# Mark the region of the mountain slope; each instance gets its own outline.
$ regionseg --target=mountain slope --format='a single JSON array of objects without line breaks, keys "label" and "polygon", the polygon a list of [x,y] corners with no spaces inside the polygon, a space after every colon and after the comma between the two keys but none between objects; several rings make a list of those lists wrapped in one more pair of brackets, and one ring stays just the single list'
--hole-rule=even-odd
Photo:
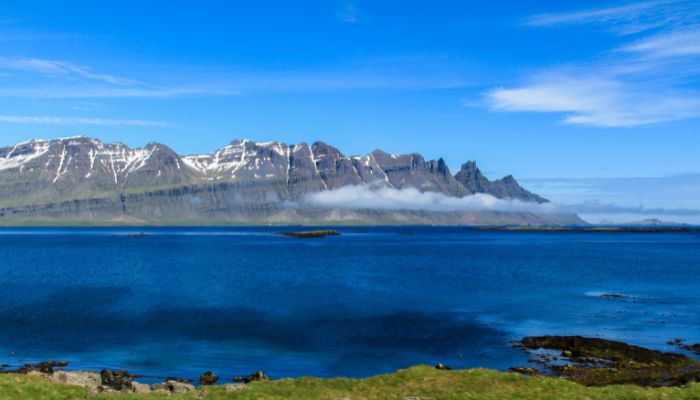
[{"label": "mountain slope", "polygon": [[[236,221],[245,222],[323,222],[333,218],[365,220],[381,213],[380,219],[425,223],[438,218],[427,213],[359,210],[314,210],[300,205],[307,195],[352,185],[401,189],[410,188],[458,197],[476,193],[487,193],[499,198],[541,203],[548,201],[525,190],[510,176],[490,182],[472,162],[467,163],[453,176],[443,159],[426,161],[420,154],[395,155],[376,150],[365,156],[347,156],[334,147],[322,142],[289,145],[281,142],[258,143],[248,140],[236,141],[210,154],[180,156],[164,144],[152,143],[143,148],[132,148],[120,143],[107,144],[95,139],[81,136],[54,140],[33,140],[0,149],[0,220],[61,220],[175,222],[181,221],[214,222]],[[483,222],[477,213],[461,213],[473,215],[467,220]],[[546,223],[547,217],[531,217],[536,223]],[[518,223],[527,223],[527,218],[517,217]],[[501,222],[503,218],[488,218]]]}]

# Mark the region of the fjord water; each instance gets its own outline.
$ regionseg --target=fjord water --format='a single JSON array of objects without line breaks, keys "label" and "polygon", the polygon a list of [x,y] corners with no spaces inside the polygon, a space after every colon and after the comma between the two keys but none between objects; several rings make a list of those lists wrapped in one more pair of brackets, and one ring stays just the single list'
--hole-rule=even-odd
[{"label": "fjord water", "polygon": [[[692,233],[487,232],[452,228],[342,228],[342,236],[313,239],[294,239],[276,235],[285,228],[20,228],[0,230],[0,363],[12,364],[51,359],[68,360],[73,369],[123,368],[140,375],[194,378],[207,369],[218,373],[224,379],[262,369],[273,377],[312,375],[363,377],[422,363],[503,369],[526,363],[526,356],[510,346],[513,338],[544,334],[598,336],[669,351],[666,341],[677,338],[700,343],[700,234]],[[128,236],[134,231],[145,231],[147,236]],[[626,296],[605,298],[606,293]]]}]

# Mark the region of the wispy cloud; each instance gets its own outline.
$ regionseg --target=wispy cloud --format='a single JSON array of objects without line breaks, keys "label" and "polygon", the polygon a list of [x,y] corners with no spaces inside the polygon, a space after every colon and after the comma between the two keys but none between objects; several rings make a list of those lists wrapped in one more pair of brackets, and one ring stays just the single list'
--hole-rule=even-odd
[{"label": "wispy cloud", "polygon": [[667,0],[626,4],[610,7],[564,13],[535,15],[526,22],[533,26],[549,26],[569,24],[590,24],[611,27],[618,33],[626,35],[636,33],[637,38],[620,47],[610,49],[602,61],[583,63],[563,68],[552,68],[534,72],[515,87],[494,88],[486,92],[485,99],[490,108],[495,111],[561,113],[564,123],[608,127],[627,127],[700,117],[700,93],[696,84],[700,79],[700,0]]},{"label": "wispy cloud", "polygon": [[592,24],[608,26],[618,33],[623,35],[637,33],[688,18],[689,14],[684,3],[691,3],[695,1],[673,0],[660,0],[658,1],[646,1],[578,11],[539,14],[532,16],[526,20],[526,25],[537,26],[551,26],[573,24]]},{"label": "wispy cloud", "polygon": [[90,67],[66,61],[21,57],[0,57],[0,76],[5,78],[0,81],[0,96],[11,97],[50,98],[129,98],[203,96],[222,96],[239,94],[239,91],[222,82],[189,83],[169,84],[163,85],[144,82],[140,80],[96,71]]},{"label": "wispy cloud", "polygon": [[138,81],[108,74],[94,72],[91,68],[63,61],[16,57],[17,58],[0,58],[0,68],[13,70],[34,72],[49,75],[73,75],[82,78],[111,84],[131,86],[141,84]]},{"label": "wispy cloud", "polygon": [[129,126],[152,127],[164,127],[173,125],[167,122],[136,119],[114,119],[94,118],[72,117],[42,116],[8,115],[0,115],[0,122],[10,123],[31,124],[66,125],[86,125],[109,126]]},{"label": "wispy cloud", "polygon": [[105,86],[78,85],[72,86],[48,85],[43,86],[36,85],[32,86],[4,88],[0,87],[0,96],[34,98],[87,99],[122,98],[160,98],[208,96],[226,96],[239,94],[240,91],[216,85],[205,85],[174,87],[133,87],[129,88]]},{"label": "wispy cloud", "polygon": [[643,84],[626,82],[613,76],[606,77],[586,76],[586,71],[563,71],[556,73],[546,73],[533,77],[528,84],[517,88],[500,88],[489,91],[486,96],[491,108],[496,111],[551,112],[564,114],[563,122],[570,124],[588,125],[606,127],[627,127],[671,121],[700,116],[700,93],[686,91],[670,88],[648,87]]},{"label": "wispy cloud", "polygon": [[[64,61],[20,57],[0,58],[0,79],[0,95],[6,97],[45,98],[157,98],[231,96],[249,92],[307,92],[361,90],[420,90],[443,89],[474,86],[478,80],[474,77],[474,73],[463,65],[463,61],[447,62],[440,56],[422,55],[413,55],[409,57],[389,57],[373,58],[350,61],[334,68],[287,70],[249,70],[233,67],[201,67],[191,66],[179,68],[173,66],[170,73],[153,74],[153,67],[144,67],[140,79],[94,71],[93,68]],[[433,73],[425,74],[425,69],[430,69]]]},{"label": "wispy cloud", "polygon": [[700,26],[691,29],[687,29],[660,33],[637,41],[620,49],[623,51],[637,53],[649,58],[687,57],[700,55]]},{"label": "wispy cloud", "polygon": [[349,3],[343,5],[337,15],[340,21],[346,23],[358,23],[358,12],[356,7],[353,3]]}]

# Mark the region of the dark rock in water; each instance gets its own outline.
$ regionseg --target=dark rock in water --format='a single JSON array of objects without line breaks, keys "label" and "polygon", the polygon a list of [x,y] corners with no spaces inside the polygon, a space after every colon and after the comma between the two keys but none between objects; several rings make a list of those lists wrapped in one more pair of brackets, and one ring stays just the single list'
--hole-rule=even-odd
[{"label": "dark rock in water", "polygon": [[69,362],[63,361],[48,361],[44,362],[40,362],[35,364],[29,363],[25,364],[19,368],[17,372],[22,373],[28,373],[34,371],[43,373],[50,374],[54,372],[54,368],[62,368],[67,366]]},{"label": "dark rock in water", "polygon": [[289,237],[298,238],[317,238],[329,236],[338,236],[342,234],[336,230],[314,230],[312,231],[290,232],[281,232],[280,235]]},{"label": "dark rock in water", "polygon": [[131,233],[127,234],[127,236],[132,237],[140,237],[151,236],[150,234],[143,232],[137,232],[135,233]]},{"label": "dark rock in water", "polygon": [[572,363],[564,365],[547,364],[551,373],[586,385],[599,386],[614,384],[636,384],[644,386],[677,386],[700,380],[700,363],[685,355],[658,351],[609,340],[576,336],[542,336],[538,337],[526,337],[520,341],[519,346],[526,351],[533,351],[541,349],[558,350]]},{"label": "dark rock in water", "polygon": [[218,375],[217,375],[210,371],[207,371],[201,375],[199,379],[199,383],[202,385],[211,385],[215,384],[218,380],[219,379]]},{"label": "dark rock in water", "polygon": [[700,355],[700,343],[696,343],[696,344],[687,345],[683,345],[682,348],[685,350],[691,351],[697,355]]},{"label": "dark rock in water", "polygon": [[696,354],[696,355],[700,355],[700,343],[692,344],[685,344],[683,339],[678,338],[674,339],[674,340],[666,342],[667,345],[674,346],[684,350],[690,351]]},{"label": "dark rock in water", "polygon": [[102,385],[111,389],[119,391],[126,390],[130,390],[132,386],[132,381],[136,376],[130,374],[126,371],[122,370],[118,371],[115,370],[103,369],[100,374]]},{"label": "dark rock in water", "polygon": [[632,301],[636,300],[635,297],[621,294],[609,293],[605,293],[598,296],[598,297],[602,299],[614,300],[627,301]]},{"label": "dark rock in water", "polygon": [[267,381],[271,380],[264,372],[260,371],[257,371],[246,377],[242,377],[238,376],[233,378],[234,383],[235,382],[241,382],[248,383],[256,381]]},{"label": "dark rock in water", "polygon": [[452,367],[445,365],[441,363],[438,363],[434,368],[438,370],[444,370],[448,371],[452,370]]},{"label": "dark rock in water", "polygon": [[167,381],[172,381],[182,383],[191,383],[192,381],[193,380],[189,379],[174,377],[168,377],[164,380]]}]

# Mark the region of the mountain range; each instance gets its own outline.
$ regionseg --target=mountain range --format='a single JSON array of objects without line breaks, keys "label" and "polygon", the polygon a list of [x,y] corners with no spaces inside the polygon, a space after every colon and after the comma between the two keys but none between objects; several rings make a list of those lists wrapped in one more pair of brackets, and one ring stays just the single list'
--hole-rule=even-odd
[{"label": "mountain range", "polygon": [[109,144],[89,137],[78,136],[52,140],[31,140],[0,149],[0,223],[66,223],[70,222],[148,224],[313,224],[336,223],[527,224],[582,223],[578,217],[571,215],[543,215],[521,212],[434,212],[428,211],[332,208],[305,205],[304,199],[311,194],[352,186],[361,186],[398,189],[414,188],[422,192],[434,192],[453,197],[482,193],[501,198],[541,204],[547,200],[522,188],[512,176],[492,181],[486,178],[473,161],[466,162],[454,176],[443,159],[426,160],[419,154],[389,154],[377,149],[366,156],[346,156],[334,147],[322,142],[289,145],[281,142],[260,142],[237,140],[209,154],[181,156],[164,144],[151,143],[142,148],[133,148],[118,142]]}]

